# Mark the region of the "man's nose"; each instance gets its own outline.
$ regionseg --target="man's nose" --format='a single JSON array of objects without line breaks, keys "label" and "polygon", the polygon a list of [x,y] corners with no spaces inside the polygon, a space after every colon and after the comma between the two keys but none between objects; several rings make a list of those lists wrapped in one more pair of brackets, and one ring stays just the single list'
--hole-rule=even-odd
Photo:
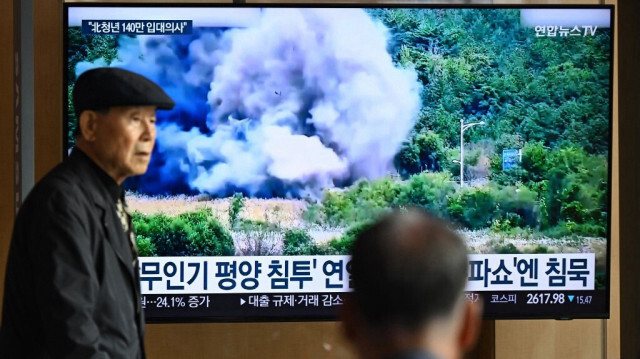
[{"label": "man's nose", "polygon": [[147,140],[152,141],[155,139],[156,131],[155,127],[155,123],[153,120],[149,119],[144,119],[146,120],[142,121],[143,131],[141,137],[141,139],[147,141]]}]

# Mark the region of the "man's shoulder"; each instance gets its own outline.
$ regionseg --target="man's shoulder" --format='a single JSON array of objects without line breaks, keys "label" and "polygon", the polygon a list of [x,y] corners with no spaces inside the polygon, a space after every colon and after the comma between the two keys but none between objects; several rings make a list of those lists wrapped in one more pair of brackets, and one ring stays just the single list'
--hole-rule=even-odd
[{"label": "man's shoulder", "polygon": [[93,208],[93,200],[90,193],[83,186],[81,177],[70,168],[65,162],[57,166],[44,176],[33,188],[23,202],[16,216],[13,236],[17,238],[39,236],[40,231],[44,231],[54,222],[66,219],[85,217]]},{"label": "man's shoulder", "polygon": [[67,160],[59,164],[49,172],[39,181],[35,185],[32,192],[39,192],[52,193],[70,191],[68,190],[77,189],[82,183],[81,174],[74,165],[70,164]]},{"label": "man's shoulder", "polygon": [[55,202],[61,205],[69,201],[74,202],[90,197],[90,191],[86,190],[89,185],[81,167],[69,161],[64,161],[56,166],[41,179],[35,185],[25,200],[23,206],[27,206],[32,203],[38,206],[42,206],[49,202]]}]

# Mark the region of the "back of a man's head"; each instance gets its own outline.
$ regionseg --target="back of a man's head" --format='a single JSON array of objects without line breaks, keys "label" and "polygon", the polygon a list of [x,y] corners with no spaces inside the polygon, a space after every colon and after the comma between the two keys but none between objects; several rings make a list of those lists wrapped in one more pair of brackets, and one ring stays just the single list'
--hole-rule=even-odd
[{"label": "back of a man's head", "polygon": [[[443,221],[420,209],[413,208],[407,210],[395,211],[381,219],[360,234],[355,241],[352,252],[351,271],[354,291],[349,304],[350,310],[356,312],[357,324],[347,323],[357,335],[368,340],[369,344],[358,343],[361,345],[383,345],[391,346],[399,342],[392,350],[428,350],[428,344],[414,343],[410,337],[417,337],[420,341],[427,330],[433,330],[433,323],[446,323],[460,319],[464,304],[463,293],[466,282],[468,267],[467,249],[461,237]],[[398,339],[398,334],[407,337]]]}]

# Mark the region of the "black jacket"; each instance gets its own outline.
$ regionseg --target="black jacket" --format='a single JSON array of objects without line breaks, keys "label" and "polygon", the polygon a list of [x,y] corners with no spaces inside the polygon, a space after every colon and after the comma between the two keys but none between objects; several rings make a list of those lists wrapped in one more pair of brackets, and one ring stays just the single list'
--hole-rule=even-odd
[{"label": "black jacket", "polygon": [[23,204],[15,221],[6,273],[2,321],[0,332],[0,358],[144,358],[144,322],[140,302],[140,294],[137,270],[132,267],[133,253],[116,211],[115,204],[123,189],[84,154],[76,148],[69,158],[55,168],[36,185]]},{"label": "black jacket", "polygon": [[439,359],[428,352],[421,350],[409,350],[411,351],[406,351],[398,353],[397,354],[386,357],[385,359]]}]

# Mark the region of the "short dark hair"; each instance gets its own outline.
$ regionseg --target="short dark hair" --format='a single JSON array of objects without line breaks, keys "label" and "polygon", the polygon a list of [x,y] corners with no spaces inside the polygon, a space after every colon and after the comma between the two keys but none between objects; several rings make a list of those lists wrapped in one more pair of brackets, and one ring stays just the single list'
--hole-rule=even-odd
[{"label": "short dark hair", "polygon": [[354,291],[352,295],[354,303],[363,318],[371,328],[384,329],[399,328],[413,330],[421,327],[437,317],[450,314],[463,293],[468,273],[468,259],[466,245],[459,235],[442,220],[421,209],[411,208],[407,210],[397,210],[382,218],[359,235],[355,240],[352,253],[351,270]]}]

